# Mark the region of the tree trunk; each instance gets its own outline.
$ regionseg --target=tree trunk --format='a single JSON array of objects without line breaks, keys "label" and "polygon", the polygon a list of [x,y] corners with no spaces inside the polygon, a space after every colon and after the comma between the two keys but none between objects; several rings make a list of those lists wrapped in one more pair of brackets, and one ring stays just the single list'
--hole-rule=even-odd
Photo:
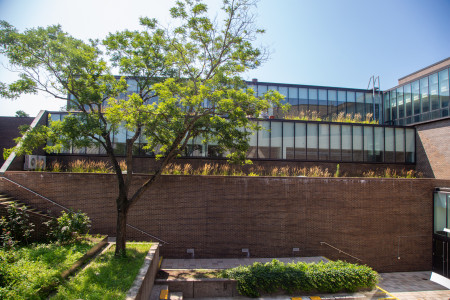
[{"label": "tree trunk", "polygon": [[125,205],[121,208],[118,207],[117,214],[117,224],[116,231],[117,229],[116,239],[116,243],[115,256],[122,256],[122,257],[126,256],[126,234],[127,214],[128,208],[124,208]]}]

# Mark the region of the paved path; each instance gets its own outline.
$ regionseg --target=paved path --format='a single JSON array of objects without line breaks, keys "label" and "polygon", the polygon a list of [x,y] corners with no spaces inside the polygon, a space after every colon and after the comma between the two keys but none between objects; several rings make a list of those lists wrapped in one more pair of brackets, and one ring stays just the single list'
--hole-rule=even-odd
[{"label": "paved path", "polygon": [[[256,262],[261,262],[263,263],[272,261],[274,258],[223,258],[221,259],[163,259],[161,269],[167,269],[165,270],[176,269],[224,269],[236,267],[242,265],[250,265]],[[286,263],[289,262],[308,262],[306,263],[314,262],[327,261],[327,259],[319,256],[320,257],[302,257],[280,258],[276,258],[278,260]]]},{"label": "paved path", "polygon": [[379,285],[382,288],[401,300],[414,300],[419,299],[442,300],[446,300],[450,299],[450,290],[436,283],[429,280],[431,275],[431,271],[427,271],[423,272],[405,272],[383,273],[380,274],[382,279]]},{"label": "paved path", "polygon": [[[431,273],[429,270],[428,272],[409,272],[381,273],[382,280],[380,282],[379,286],[394,296],[401,300],[450,300],[450,290],[440,285],[429,280]],[[241,265],[250,265],[257,261],[263,263],[271,261],[274,258],[234,258],[230,259],[164,259],[160,269],[222,269],[235,267]],[[293,257],[289,258],[276,258],[283,262],[311,262],[328,261],[323,257]],[[276,299],[280,300],[289,299],[288,297],[272,297],[259,299]],[[230,298],[236,300],[244,297]]]}]

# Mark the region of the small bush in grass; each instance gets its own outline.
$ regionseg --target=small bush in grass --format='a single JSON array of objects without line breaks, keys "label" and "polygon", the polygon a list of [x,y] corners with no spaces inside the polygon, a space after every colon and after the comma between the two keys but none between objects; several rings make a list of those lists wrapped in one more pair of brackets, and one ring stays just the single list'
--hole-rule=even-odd
[{"label": "small bush in grass", "polygon": [[72,241],[77,238],[81,234],[85,234],[89,231],[91,222],[88,216],[80,211],[74,212],[70,210],[68,213],[63,211],[61,216],[57,219],[53,219],[45,223],[50,227],[49,234],[50,240],[56,240],[60,242],[67,242]]},{"label": "small bush in grass", "polygon": [[29,217],[24,206],[20,208],[17,204],[13,203],[8,206],[7,211],[6,217],[1,216],[0,223],[0,246],[4,248],[11,248],[18,244],[28,244],[31,234],[34,230],[34,224],[29,221]]},{"label": "small bush in grass", "polygon": [[255,263],[249,266],[243,266],[223,271],[221,277],[236,279],[238,284],[237,289],[242,296],[259,297],[261,292],[272,293],[281,290],[291,293],[297,291],[309,292],[312,291],[329,293],[333,293],[343,291],[353,292],[362,289],[374,289],[379,279],[379,275],[368,266],[358,265],[340,261],[313,263],[289,263],[285,264],[277,260],[265,264],[259,263]]}]

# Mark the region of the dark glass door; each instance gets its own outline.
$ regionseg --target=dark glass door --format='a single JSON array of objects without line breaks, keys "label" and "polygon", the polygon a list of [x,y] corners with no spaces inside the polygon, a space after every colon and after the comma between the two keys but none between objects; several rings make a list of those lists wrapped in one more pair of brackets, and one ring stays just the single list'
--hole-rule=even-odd
[{"label": "dark glass door", "polygon": [[435,236],[433,239],[433,272],[434,272],[446,277],[449,277],[449,266],[448,262],[449,262],[448,256],[449,252],[448,245],[448,241],[438,238]]}]

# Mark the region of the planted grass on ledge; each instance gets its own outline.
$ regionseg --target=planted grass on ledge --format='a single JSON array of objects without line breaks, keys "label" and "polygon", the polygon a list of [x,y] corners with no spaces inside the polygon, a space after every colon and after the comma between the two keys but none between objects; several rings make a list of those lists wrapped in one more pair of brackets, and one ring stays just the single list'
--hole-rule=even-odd
[{"label": "planted grass on ledge", "polygon": [[50,299],[125,299],[126,294],[131,287],[135,278],[138,273],[151,246],[151,243],[127,243],[127,257],[123,258],[118,258],[114,256],[115,245],[114,245],[101,255],[94,260],[90,265],[75,276],[69,281],[59,287],[56,295]]},{"label": "planted grass on ledge", "polygon": [[71,244],[63,245],[55,243],[51,244],[34,244],[16,249],[10,250],[0,249],[0,299],[46,299],[48,288],[58,284],[62,281],[61,277],[61,273],[69,268],[79,259],[92,247],[94,243],[88,240],[83,239]]},{"label": "planted grass on ledge", "polygon": [[356,113],[356,114],[340,112],[339,114],[334,113],[329,117],[322,118],[317,111],[311,111],[302,111],[297,114],[299,115],[291,114],[285,115],[285,119],[290,120],[312,121],[335,122],[348,123],[371,124],[379,124],[379,122],[373,119],[373,113],[367,113],[363,119],[362,115],[360,113]]}]

